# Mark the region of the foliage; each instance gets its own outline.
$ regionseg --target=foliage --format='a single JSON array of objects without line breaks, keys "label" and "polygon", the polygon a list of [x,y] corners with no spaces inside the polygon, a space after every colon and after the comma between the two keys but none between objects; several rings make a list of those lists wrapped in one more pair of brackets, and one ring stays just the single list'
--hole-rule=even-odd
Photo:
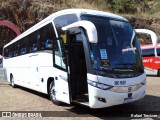
[{"label": "foliage", "polygon": [[153,14],[154,13],[156,13],[160,11],[160,0],[154,0],[155,1],[155,5],[152,7],[151,11],[148,11]]},{"label": "foliage", "polygon": [[148,0],[111,0],[112,2],[111,3],[111,7],[113,10],[114,11],[120,13],[136,13],[138,9],[136,8],[138,7],[142,7],[140,8],[146,7],[146,1]]},{"label": "foliage", "polygon": [[106,11],[107,10],[119,13],[131,13],[144,12],[149,8],[147,4],[150,1],[157,1],[155,0],[57,0],[56,3],[60,4],[64,4],[69,8],[74,8],[72,7],[78,8],[82,8],[95,9],[102,10]]}]

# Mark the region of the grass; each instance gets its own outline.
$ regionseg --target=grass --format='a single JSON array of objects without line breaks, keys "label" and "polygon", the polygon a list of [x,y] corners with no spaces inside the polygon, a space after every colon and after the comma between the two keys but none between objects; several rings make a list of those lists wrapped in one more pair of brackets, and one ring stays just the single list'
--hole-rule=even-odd
[{"label": "grass", "polygon": [[160,0],[155,0],[155,4],[154,5],[150,11],[148,11],[148,13],[153,14],[159,12],[160,12]]}]

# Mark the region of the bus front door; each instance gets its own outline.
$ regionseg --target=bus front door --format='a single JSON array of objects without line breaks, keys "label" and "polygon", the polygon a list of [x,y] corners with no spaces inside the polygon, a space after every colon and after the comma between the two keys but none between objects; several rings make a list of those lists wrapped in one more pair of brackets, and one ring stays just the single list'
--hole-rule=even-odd
[{"label": "bus front door", "polygon": [[70,100],[69,85],[68,70],[67,58],[67,54],[63,52],[62,53],[62,48],[59,40],[58,40],[54,42],[53,58],[54,66],[54,72],[55,70],[54,74],[55,91],[56,98],[58,101],[62,101],[62,102],[70,104]]}]

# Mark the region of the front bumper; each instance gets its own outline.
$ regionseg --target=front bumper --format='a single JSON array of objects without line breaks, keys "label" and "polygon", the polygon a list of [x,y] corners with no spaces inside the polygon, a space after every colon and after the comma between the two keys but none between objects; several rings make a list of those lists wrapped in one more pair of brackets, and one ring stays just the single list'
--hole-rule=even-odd
[{"label": "front bumper", "polygon": [[89,106],[92,108],[102,108],[116,105],[123,104],[135,101],[140,99],[144,97],[145,95],[145,93],[146,85],[144,85],[140,88],[133,92],[129,93],[125,93],[111,92],[113,91],[99,89],[90,85],[88,86],[89,88]]}]

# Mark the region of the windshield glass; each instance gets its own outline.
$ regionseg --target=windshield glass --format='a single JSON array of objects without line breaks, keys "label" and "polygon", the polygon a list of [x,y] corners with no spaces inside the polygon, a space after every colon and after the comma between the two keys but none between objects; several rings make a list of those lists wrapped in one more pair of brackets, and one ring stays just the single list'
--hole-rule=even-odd
[{"label": "windshield glass", "polygon": [[139,75],[143,73],[144,72],[143,67],[141,54],[140,45],[137,38],[135,37],[135,33],[129,23],[125,21],[116,20],[102,17],[92,16],[86,15],[82,15],[81,18],[83,20],[87,20],[93,22],[96,27],[98,34],[98,43],[90,43],[90,54],[92,66],[93,70],[97,70],[97,74],[99,74],[111,77],[134,77]]}]

